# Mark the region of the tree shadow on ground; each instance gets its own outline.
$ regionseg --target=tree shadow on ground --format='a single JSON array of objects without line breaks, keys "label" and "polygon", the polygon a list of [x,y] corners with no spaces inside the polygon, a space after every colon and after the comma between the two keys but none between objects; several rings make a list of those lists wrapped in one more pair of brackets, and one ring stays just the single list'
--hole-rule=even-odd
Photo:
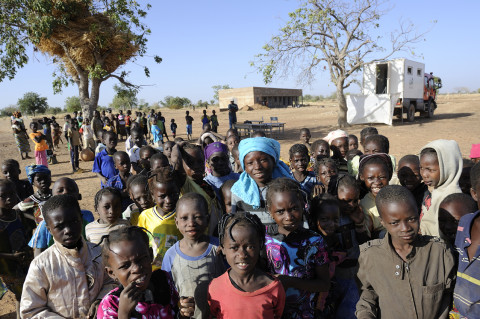
[{"label": "tree shadow on ground", "polygon": [[394,118],[393,121],[393,125],[413,125],[418,124],[422,125],[427,123],[445,120],[469,117],[475,114],[476,113],[462,112],[460,113],[452,113],[436,114],[431,118],[427,118],[419,116],[416,116],[414,121],[413,122],[409,122],[404,119],[403,124],[401,120],[401,119]]}]

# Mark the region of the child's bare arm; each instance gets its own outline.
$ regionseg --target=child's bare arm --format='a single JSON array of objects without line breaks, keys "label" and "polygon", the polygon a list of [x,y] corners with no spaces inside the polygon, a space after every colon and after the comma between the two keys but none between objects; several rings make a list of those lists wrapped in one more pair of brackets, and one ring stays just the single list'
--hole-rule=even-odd
[{"label": "child's bare arm", "polygon": [[98,177],[103,184],[106,184],[107,182],[106,176],[105,178],[100,172],[96,172],[97,177]]},{"label": "child's bare arm", "polygon": [[285,289],[290,287],[311,292],[326,292],[330,289],[330,285],[329,266],[327,262],[326,264],[319,266],[315,268],[315,279],[308,279],[293,277],[286,275],[278,275],[277,277],[282,283]]}]

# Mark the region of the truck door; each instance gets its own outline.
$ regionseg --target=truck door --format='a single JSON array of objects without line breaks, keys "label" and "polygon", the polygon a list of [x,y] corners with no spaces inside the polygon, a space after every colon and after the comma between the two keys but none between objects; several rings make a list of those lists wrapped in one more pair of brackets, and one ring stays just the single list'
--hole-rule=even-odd
[{"label": "truck door", "polygon": [[428,77],[426,76],[424,76],[424,94],[423,99],[424,101],[428,101],[430,95],[429,82]]}]

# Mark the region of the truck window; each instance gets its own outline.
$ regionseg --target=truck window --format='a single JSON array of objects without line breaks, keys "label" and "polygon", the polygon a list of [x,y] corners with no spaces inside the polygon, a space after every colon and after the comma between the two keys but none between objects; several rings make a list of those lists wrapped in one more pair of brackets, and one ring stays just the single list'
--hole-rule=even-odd
[{"label": "truck window", "polygon": [[410,74],[411,76],[412,72],[412,67],[408,67],[407,70],[407,74]]},{"label": "truck window", "polygon": [[422,70],[421,69],[417,69],[417,76],[421,76],[422,74]]},{"label": "truck window", "polygon": [[425,87],[428,87],[428,78],[426,77],[424,77],[424,83]]}]

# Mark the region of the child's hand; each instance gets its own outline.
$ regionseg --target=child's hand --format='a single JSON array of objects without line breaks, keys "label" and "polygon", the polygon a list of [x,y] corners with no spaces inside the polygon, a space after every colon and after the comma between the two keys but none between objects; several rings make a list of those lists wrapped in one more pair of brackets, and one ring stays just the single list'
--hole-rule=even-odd
[{"label": "child's hand", "polygon": [[364,213],[361,207],[359,206],[357,206],[349,215],[350,219],[357,225],[362,224],[364,223],[365,217]]},{"label": "child's hand", "polygon": [[28,256],[28,254],[26,252],[22,251],[18,252],[16,252],[12,254],[12,258],[15,260],[20,263],[24,263],[26,260]]},{"label": "child's hand", "polygon": [[120,295],[118,314],[120,319],[120,314],[127,317],[135,307],[140,299],[144,291],[139,290],[136,286],[135,282],[133,281],[127,285]]},{"label": "child's hand", "polygon": [[326,193],[326,187],[323,185],[315,185],[314,188],[313,193],[313,197],[316,197],[322,194]]},{"label": "child's hand", "polygon": [[180,297],[180,315],[184,317],[190,317],[194,315],[195,307],[195,302],[194,297]]}]

